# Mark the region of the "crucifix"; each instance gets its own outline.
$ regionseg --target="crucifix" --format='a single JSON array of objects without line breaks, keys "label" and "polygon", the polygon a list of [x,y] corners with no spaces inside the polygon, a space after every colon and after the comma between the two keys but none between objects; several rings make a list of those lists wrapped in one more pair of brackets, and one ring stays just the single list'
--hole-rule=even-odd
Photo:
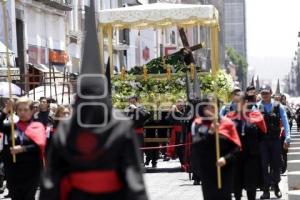
[{"label": "crucifix", "polygon": [[192,52],[202,48],[204,47],[204,44],[198,44],[194,46],[190,47],[187,36],[186,35],[184,28],[180,27],[178,27],[178,31],[180,35],[181,40],[183,45],[183,47],[180,51],[180,53],[182,53],[184,57],[184,61],[186,65],[191,65],[189,64],[194,63],[195,65],[195,60],[193,56]]},{"label": "crucifix", "polygon": [[192,46],[190,46],[185,32],[184,28],[180,27],[178,27],[178,31],[180,35],[180,36],[183,46],[180,50],[176,52],[171,54],[164,57],[165,59],[172,56],[177,55],[182,55],[183,57],[183,61],[184,61],[186,65],[191,65],[189,64],[194,63],[195,65],[195,60],[192,52],[200,49],[204,48],[204,44],[202,43]]},{"label": "crucifix", "polygon": [[[186,66],[188,66],[193,63],[194,64],[195,64],[195,60],[192,52],[203,48],[206,46],[202,43],[192,46],[190,46],[185,32],[184,28],[178,28],[178,31],[180,35],[181,41],[182,39],[183,48],[182,48],[178,51],[168,55],[154,59],[147,63],[147,68],[149,68],[150,73],[157,73],[157,71],[161,71],[163,70],[159,68],[162,66],[157,66],[157,64],[152,65],[152,62],[155,63],[160,60],[162,60],[165,65],[165,60],[166,60],[171,57],[179,57],[180,60],[184,62]],[[142,68],[140,67],[135,67],[132,73],[135,74],[141,74],[142,72]],[[148,64],[150,64],[149,67],[148,66]]]}]

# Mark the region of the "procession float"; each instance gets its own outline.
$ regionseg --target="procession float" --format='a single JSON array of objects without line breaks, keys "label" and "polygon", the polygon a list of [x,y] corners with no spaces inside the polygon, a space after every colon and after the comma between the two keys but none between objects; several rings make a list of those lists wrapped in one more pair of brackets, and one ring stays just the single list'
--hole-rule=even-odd
[{"label": "procession float", "polygon": [[[113,103],[116,108],[123,109],[128,104],[127,100],[129,96],[134,95],[138,96],[142,105],[149,108],[152,114],[152,121],[145,125],[144,129],[155,129],[157,133],[161,129],[168,129],[173,128],[162,118],[156,118],[159,116],[163,116],[162,112],[169,110],[171,106],[178,99],[182,98],[188,101],[195,98],[201,99],[201,95],[214,94],[215,98],[223,101],[227,101],[229,93],[233,85],[231,77],[225,73],[225,71],[219,69],[219,50],[218,45],[219,41],[218,34],[220,29],[217,9],[211,5],[174,4],[164,3],[155,3],[114,9],[102,10],[99,14],[99,44],[100,48],[102,65],[104,72],[104,47],[107,47],[109,55],[109,64],[112,86],[112,93]],[[145,29],[164,30],[171,27],[177,27],[182,43],[182,48],[178,51],[168,55],[164,55],[154,59],[142,66],[135,66],[128,71],[122,66],[120,75],[114,75],[113,36],[114,30],[132,29],[139,30]],[[194,26],[207,29],[209,34],[209,44],[199,44],[190,47],[185,30]],[[211,70],[207,72],[202,72],[200,67],[195,65],[195,60],[193,56],[193,51],[206,47],[206,45],[210,48]],[[167,134],[163,137],[156,134],[155,137],[145,137],[144,142],[149,143],[164,143],[169,141],[169,132],[166,130]],[[220,155],[219,154],[218,134],[216,134],[217,159]],[[220,174],[220,170],[218,167],[218,184],[221,188]],[[194,85],[192,95],[190,88],[191,83]]]}]

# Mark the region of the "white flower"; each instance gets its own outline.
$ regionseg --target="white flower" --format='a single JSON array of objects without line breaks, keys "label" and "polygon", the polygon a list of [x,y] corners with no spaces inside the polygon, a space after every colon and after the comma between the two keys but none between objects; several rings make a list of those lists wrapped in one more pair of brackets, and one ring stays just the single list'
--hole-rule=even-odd
[{"label": "white flower", "polygon": [[137,82],[133,81],[130,81],[129,84],[134,90],[138,89],[138,85]]},{"label": "white flower", "polygon": [[183,79],[179,78],[177,79],[176,79],[175,83],[176,81],[176,83],[181,85],[185,85],[185,81]]}]

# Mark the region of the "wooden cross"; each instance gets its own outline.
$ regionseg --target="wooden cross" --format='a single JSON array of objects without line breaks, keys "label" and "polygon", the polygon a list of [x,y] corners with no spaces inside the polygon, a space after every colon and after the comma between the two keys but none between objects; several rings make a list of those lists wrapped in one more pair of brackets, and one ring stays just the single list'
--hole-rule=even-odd
[{"label": "wooden cross", "polygon": [[204,48],[204,44],[202,43],[195,45],[190,47],[186,34],[184,28],[179,28],[178,26],[178,31],[180,35],[181,41],[182,39],[183,48],[176,52],[166,56],[164,57],[166,58],[170,57],[174,55],[179,54],[183,55],[185,64],[187,65],[191,65],[189,64],[193,63],[195,64],[195,60],[193,56],[192,52],[197,50],[200,49]]}]

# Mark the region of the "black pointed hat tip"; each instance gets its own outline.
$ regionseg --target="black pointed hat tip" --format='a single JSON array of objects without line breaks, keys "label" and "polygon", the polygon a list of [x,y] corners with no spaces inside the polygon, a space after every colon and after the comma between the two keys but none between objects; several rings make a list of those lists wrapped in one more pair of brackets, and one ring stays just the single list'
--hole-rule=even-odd
[{"label": "black pointed hat tip", "polygon": [[278,78],[276,90],[275,94],[281,94],[280,87],[280,80]]},{"label": "black pointed hat tip", "polygon": [[254,86],[254,76],[253,76],[251,81],[250,86]]},{"label": "black pointed hat tip", "polygon": [[194,83],[193,87],[194,91],[193,90],[195,97],[195,98],[199,99],[201,95],[200,94],[200,85],[199,80],[197,74],[196,68],[195,67],[194,74]]},{"label": "black pointed hat tip", "polygon": [[96,25],[95,14],[95,10],[94,1],[90,0],[90,7],[85,6],[86,10],[85,25],[85,36],[83,49],[83,53],[81,67],[81,74],[103,74],[101,67],[100,54],[98,40]]}]

